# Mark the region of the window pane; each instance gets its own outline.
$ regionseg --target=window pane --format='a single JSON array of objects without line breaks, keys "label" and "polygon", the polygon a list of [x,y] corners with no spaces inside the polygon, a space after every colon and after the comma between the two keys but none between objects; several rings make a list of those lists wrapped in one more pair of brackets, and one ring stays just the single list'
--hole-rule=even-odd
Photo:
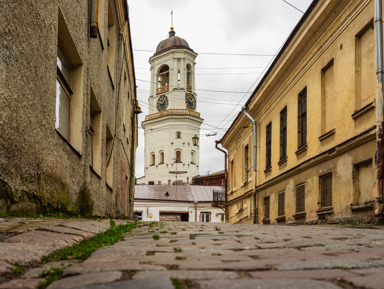
[{"label": "window pane", "polygon": [[70,100],[68,96],[61,86],[59,82],[60,81],[56,81],[56,118],[55,127],[61,134],[64,137],[68,140],[69,136],[69,120],[70,104]]},{"label": "window pane", "polygon": [[64,77],[68,85],[71,87],[71,68],[69,63],[64,55],[64,54],[60,47],[58,45],[57,50],[58,48],[57,61],[57,65]]}]

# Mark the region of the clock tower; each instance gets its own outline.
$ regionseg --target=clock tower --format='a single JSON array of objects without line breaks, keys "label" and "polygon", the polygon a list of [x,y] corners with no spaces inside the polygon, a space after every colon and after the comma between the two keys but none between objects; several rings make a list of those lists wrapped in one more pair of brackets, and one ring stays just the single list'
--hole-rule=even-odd
[{"label": "clock tower", "polygon": [[192,184],[192,177],[199,175],[199,149],[198,140],[200,133],[200,127],[203,121],[196,109],[196,103],[197,95],[195,91],[195,60],[197,55],[185,40],[176,35],[172,26],[168,38],[159,43],[155,53],[149,60],[151,67],[151,84],[149,100],[149,112],[142,124],[145,140],[145,177],[138,180],[138,184]]}]

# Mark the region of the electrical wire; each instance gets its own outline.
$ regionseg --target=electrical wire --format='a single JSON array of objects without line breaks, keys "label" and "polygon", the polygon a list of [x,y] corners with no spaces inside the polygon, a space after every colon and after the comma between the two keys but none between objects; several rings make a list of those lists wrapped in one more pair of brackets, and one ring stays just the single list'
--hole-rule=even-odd
[{"label": "electrical wire", "polygon": [[304,14],[305,12],[301,10],[292,4],[285,0],[281,0],[293,8]]},{"label": "electrical wire", "polygon": [[[276,55],[268,54],[260,54],[242,53],[231,53],[213,52],[200,52],[197,54],[202,55],[208,55],[233,56],[243,56],[262,57],[273,57]],[[135,49],[132,51],[139,52],[147,52],[154,53],[155,51],[156,50],[139,49]]]}]

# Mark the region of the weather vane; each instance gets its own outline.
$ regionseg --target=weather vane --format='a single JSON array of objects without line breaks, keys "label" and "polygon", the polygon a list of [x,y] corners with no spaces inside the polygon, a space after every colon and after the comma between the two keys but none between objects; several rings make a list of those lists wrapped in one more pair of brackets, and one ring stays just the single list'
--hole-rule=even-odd
[{"label": "weather vane", "polygon": [[173,30],[173,8],[171,11],[171,30]]}]

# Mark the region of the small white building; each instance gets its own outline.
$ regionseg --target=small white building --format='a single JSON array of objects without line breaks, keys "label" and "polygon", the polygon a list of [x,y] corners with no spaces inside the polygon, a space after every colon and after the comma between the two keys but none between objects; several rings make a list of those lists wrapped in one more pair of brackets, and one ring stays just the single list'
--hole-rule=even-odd
[{"label": "small white building", "polygon": [[224,210],[219,207],[213,205],[213,191],[223,191],[223,188],[219,186],[212,186],[168,185],[136,185],[135,189],[134,206],[134,212],[136,219],[144,221],[174,221],[197,222],[225,222],[225,215]]}]

